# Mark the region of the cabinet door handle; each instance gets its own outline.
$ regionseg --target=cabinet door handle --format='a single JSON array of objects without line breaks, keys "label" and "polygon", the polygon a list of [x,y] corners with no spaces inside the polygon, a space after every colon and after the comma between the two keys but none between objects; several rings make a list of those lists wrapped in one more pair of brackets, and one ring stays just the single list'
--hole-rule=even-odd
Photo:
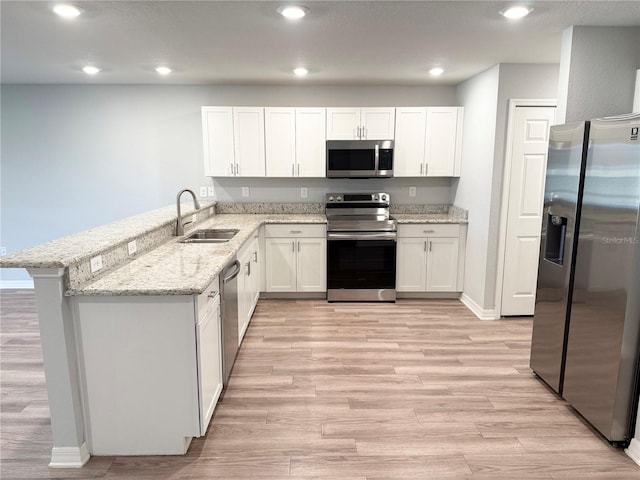
[{"label": "cabinet door handle", "polygon": [[234,165],[232,162],[230,165],[230,175],[233,176],[235,175],[234,166]]},{"label": "cabinet door handle", "polygon": [[431,233],[435,233],[435,230],[425,230],[422,232],[426,234]]},{"label": "cabinet door handle", "polygon": [[361,128],[361,139],[365,139],[366,137],[366,129],[363,125]]},{"label": "cabinet door handle", "polygon": [[295,241],[296,240],[292,241],[292,251],[295,252]]},{"label": "cabinet door handle", "polygon": [[213,291],[208,294],[208,298],[213,299],[218,295],[218,291]]},{"label": "cabinet door handle", "polygon": [[424,175],[423,174],[424,165],[425,164],[421,163],[420,168],[420,176]]},{"label": "cabinet door handle", "polygon": [[254,252],[254,261],[257,265],[258,262],[258,259],[257,252],[258,251]]},{"label": "cabinet door handle", "polygon": [[295,176],[295,164],[292,163],[292,176]]},{"label": "cabinet door handle", "polygon": [[300,230],[291,230],[290,233],[293,234],[300,234],[303,232]]},{"label": "cabinet door handle", "polygon": [[428,163],[425,163],[425,176],[429,175],[428,174]]},{"label": "cabinet door handle", "polygon": [[429,252],[433,251],[432,250],[432,241],[429,241]]},{"label": "cabinet door handle", "polygon": [[247,271],[246,275],[249,276],[251,275],[251,269],[250,267],[251,263],[250,261],[246,263]]},{"label": "cabinet door handle", "polygon": [[239,165],[240,164],[236,163],[236,175],[240,175],[240,172]]},{"label": "cabinet door handle", "polygon": [[300,176],[300,166],[301,165],[297,164],[297,176]]},{"label": "cabinet door handle", "polygon": [[426,253],[427,249],[427,241],[424,241],[424,250]]},{"label": "cabinet door handle", "polygon": [[297,242],[298,246],[297,249],[299,253],[300,251],[300,242],[299,241]]}]

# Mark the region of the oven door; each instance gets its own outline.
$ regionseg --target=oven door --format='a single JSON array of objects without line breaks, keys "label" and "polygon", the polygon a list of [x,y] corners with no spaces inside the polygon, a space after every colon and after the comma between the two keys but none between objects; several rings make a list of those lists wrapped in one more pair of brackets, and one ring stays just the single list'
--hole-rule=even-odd
[{"label": "oven door", "polygon": [[396,232],[327,232],[327,297],[329,301],[395,301],[396,297],[395,285],[396,281]]}]

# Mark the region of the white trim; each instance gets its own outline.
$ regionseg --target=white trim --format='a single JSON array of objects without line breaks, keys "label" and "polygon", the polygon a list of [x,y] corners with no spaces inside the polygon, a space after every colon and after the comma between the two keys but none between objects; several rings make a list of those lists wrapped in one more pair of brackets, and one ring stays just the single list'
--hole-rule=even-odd
[{"label": "white trim", "polygon": [[500,317],[496,315],[496,311],[493,309],[484,309],[477,304],[473,299],[463,292],[460,297],[460,301],[477,317],[481,320],[494,320]]},{"label": "white trim", "polygon": [[33,280],[0,280],[0,289],[33,289],[34,285]]},{"label": "white trim", "polygon": [[628,448],[624,450],[625,452],[636,464],[640,465],[640,440],[637,438],[633,438],[630,443]]},{"label": "white trim", "polygon": [[86,464],[90,457],[85,441],[78,447],[52,447],[51,460],[49,467],[51,468],[81,468]]},{"label": "white trim", "polygon": [[499,231],[498,248],[498,260],[495,291],[495,318],[500,318],[502,306],[502,296],[504,277],[504,263],[506,251],[506,236],[509,196],[509,191],[511,172],[511,164],[510,160],[513,152],[513,130],[515,127],[513,123],[515,115],[516,108],[521,107],[552,107],[557,108],[557,99],[509,99],[508,121],[505,154],[503,160],[502,201],[501,200]]}]

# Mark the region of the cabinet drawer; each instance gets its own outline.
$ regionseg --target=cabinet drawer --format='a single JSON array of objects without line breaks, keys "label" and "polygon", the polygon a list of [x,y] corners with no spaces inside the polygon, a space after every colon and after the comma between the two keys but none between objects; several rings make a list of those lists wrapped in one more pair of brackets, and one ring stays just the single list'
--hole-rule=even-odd
[{"label": "cabinet drawer", "polygon": [[201,320],[207,312],[207,311],[216,301],[216,297],[219,297],[219,278],[217,275],[214,279],[205,290],[204,292],[198,295],[197,300],[198,317],[197,320]]},{"label": "cabinet drawer", "polygon": [[265,237],[269,238],[280,237],[287,237],[291,238],[300,237],[326,237],[326,224],[280,224],[276,225],[265,225]]},{"label": "cabinet drawer", "polygon": [[402,224],[398,226],[398,236],[402,238],[417,237],[458,237],[460,233],[460,224]]}]

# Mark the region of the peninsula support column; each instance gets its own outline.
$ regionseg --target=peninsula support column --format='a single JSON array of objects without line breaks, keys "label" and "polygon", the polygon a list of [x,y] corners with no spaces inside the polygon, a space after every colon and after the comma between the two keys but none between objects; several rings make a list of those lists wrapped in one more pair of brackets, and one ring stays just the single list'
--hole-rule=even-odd
[{"label": "peninsula support column", "polygon": [[78,367],[77,343],[70,298],[64,295],[65,287],[64,282],[65,268],[29,268],[28,272],[34,280],[37,310],[38,314],[50,413],[53,436],[53,444],[50,467],[58,468],[81,467],[87,462],[90,456],[85,440],[85,428],[81,402]]}]

